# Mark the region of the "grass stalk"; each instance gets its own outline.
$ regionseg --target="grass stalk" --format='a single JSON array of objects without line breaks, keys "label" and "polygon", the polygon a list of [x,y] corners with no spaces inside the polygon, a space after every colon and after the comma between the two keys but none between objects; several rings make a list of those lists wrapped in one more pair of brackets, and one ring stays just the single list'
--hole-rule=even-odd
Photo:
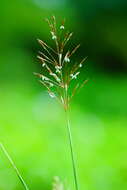
[{"label": "grass stalk", "polygon": [[68,109],[64,112],[66,112],[66,116],[67,126],[67,130],[69,142],[70,152],[71,154],[72,166],[74,178],[75,190],[79,190],[78,185],[77,172],[75,159],[74,152],[73,144],[72,137],[71,129],[70,124],[69,114],[69,110]]},{"label": "grass stalk", "polygon": [[29,190],[29,189],[24,180],[16,166],[13,161],[9,154],[5,148],[2,143],[0,143],[0,147],[6,157],[10,163],[16,173],[18,177],[21,182],[21,183],[23,186],[25,190]]},{"label": "grass stalk", "polygon": [[[62,104],[64,109],[66,113],[67,131],[68,135],[70,151],[71,155],[72,166],[74,178],[75,190],[79,190],[78,183],[76,165],[74,153],[74,149],[72,139],[71,129],[70,125],[69,114],[70,101],[75,94],[77,92],[82,88],[87,81],[87,80],[82,79],[84,80],[78,81],[78,79],[79,75],[83,67],[84,61],[85,63],[86,58],[78,62],[80,63],[74,63],[72,59],[70,58],[76,51],[79,47],[81,45],[77,45],[73,50],[65,49],[66,44],[70,39],[72,35],[72,32],[67,32],[63,21],[61,27],[60,25],[58,30],[56,27],[56,21],[54,15],[51,19],[51,22],[47,19],[50,28],[51,38],[55,42],[56,46],[54,51],[58,54],[56,55],[55,59],[53,54],[46,50],[44,46],[48,47],[48,45],[45,45],[46,43],[39,40],[39,43],[42,45],[44,53],[39,56],[40,59],[43,60],[43,64],[42,64],[44,75],[38,73],[34,73],[41,79],[39,80],[46,88],[51,98],[56,98]],[[48,72],[46,74],[46,68]],[[59,85],[54,85],[56,83]],[[63,34],[62,36],[59,34]],[[50,58],[50,63],[49,61]]]}]

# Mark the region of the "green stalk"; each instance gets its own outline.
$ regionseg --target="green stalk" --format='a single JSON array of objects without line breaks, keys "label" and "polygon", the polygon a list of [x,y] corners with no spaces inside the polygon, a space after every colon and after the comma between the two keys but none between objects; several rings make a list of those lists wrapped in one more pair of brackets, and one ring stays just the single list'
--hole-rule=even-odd
[{"label": "green stalk", "polygon": [[69,143],[71,155],[72,165],[74,178],[75,188],[77,190],[79,189],[78,186],[77,173],[76,168],[76,164],[74,154],[73,144],[72,140],[72,136],[71,132],[70,123],[69,117],[68,110],[66,110],[66,116],[67,124],[67,128]]},{"label": "green stalk", "polygon": [[29,190],[29,189],[24,180],[16,166],[8,153],[2,143],[0,143],[0,147],[7,158],[11,165],[15,171],[24,188],[25,190]]},{"label": "green stalk", "polygon": [[72,166],[74,178],[75,190],[79,190],[78,185],[77,172],[75,159],[74,152],[72,137],[71,129],[70,125],[69,112],[69,107],[68,92],[68,88],[66,88],[65,91],[66,102],[65,111],[66,115],[67,129],[68,136],[69,142],[70,152],[71,154]]}]

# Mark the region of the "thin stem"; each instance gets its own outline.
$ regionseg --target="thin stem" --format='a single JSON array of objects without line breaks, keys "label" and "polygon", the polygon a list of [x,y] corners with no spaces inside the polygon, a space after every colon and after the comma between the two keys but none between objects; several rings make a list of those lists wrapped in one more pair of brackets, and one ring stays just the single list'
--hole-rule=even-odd
[{"label": "thin stem", "polygon": [[29,189],[24,180],[16,166],[8,153],[2,143],[0,143],[0,147],[5,155],[9,161],[11,165],[15,171],[24,188],[25,190],[29,190]]},{"label": "thin stem", "polygon": [[75,160],[74,153],[73,145],[72,138],[71,130],[70,126],[70,122],[69,118],[68,109],[66,111],[67,127],[68,135],[70,148],[72,163],[73,170],[74,180],[75,186],[75,190],[78,190],[79,189],[78,186],[77,173]]}]

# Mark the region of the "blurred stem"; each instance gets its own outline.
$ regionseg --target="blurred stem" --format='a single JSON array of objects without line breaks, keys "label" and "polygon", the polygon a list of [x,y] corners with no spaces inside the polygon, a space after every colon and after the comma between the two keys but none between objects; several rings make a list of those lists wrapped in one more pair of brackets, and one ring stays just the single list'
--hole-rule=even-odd
[{"label": "blurred stem", "polygon": [[70,149],[72,164],[73,174],[74,176],[75,190],[79,190],[78,185],[77,175],[76,164],[75,160],[74,151],[72,137],[71,129],[70,124],[69,112],[69,108],[68,93],[68,88],[66,88],[65,93],[66,91],[65,95],[66,93],[66,102],[65,111],[66,115],[67,127],[68,136]]},{"label": "blurred stem", "polygon": [[15,171],[17,175],[23,186],[25,190],[29,190],[29,189],[21,175],[19,171],[13,161],[8,153],[2,143],[0,143],[0,147],[7,158]]},{"label": "blurred stem", "polygon": [[77,176],[76,165],[75,161],[74,152],[72,138],[71,130],[70,126],[70,122],[68,110],[67,108],[66,113],[67,127],[69,142],[70,150],[71,154],[71,158],[72,162],[73,172],[75,185],[75,189],[78,190],[78,185]]}]

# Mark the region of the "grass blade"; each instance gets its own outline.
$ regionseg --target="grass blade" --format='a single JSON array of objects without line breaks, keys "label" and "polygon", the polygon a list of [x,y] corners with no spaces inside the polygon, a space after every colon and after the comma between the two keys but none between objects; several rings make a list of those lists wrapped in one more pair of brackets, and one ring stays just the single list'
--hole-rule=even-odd
[{"label": "grass blade", "polygon": [[5,148],[2,143],[0,143],[0,147],[6,157],[15,171],[24,188],[25,190],[29,190],[29,189],[24,180],[19,171],[14,163],[12,159]]}]

